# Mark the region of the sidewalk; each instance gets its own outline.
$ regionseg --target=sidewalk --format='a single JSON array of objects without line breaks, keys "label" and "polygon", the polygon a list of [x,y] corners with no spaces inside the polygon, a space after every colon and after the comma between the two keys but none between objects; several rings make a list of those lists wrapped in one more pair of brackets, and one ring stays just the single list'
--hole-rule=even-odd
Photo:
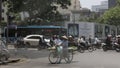
[{"label": "sidewalk", "polygon": [[16,49],[15,50],[14,45],[8,45],[8,49],[10,53],[10,58],[8,59],[13,60],[18,59],[23,60],[21,59],[26,59],[28,58],[24,55],[22,55],[22,52],[26,52],[25,51],[24,47],[22,50],[22,48],[20,49]]}]

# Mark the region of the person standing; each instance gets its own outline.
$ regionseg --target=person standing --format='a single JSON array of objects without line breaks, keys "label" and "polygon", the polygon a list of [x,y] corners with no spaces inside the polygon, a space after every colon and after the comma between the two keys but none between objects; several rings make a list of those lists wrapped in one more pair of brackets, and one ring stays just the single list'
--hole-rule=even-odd
[{"label": "person standing", "polygon": [[105,41],[106,45],[108,46],[112,46],[112,35],[108,35]]},{"label": "person standing", "polygon": [[55,36],[53,41],[54,43],[54,45],[60,45],[61,44],[61,40],[60,40],[59,36]]},{"label": "person standing", "polygon": [[75,46],[75,42],[74,37],[70,35],[68,38],[68,45],[69,47],[74,46]]},{"label": "person standing", "polygon": [[85,48],[86,46],[85,36],[81,36],[80,41],[80,45],[84,46]]},{"label": "person standing", "polygon": [[[68,40],[67,36],[62,36],[61,38],[62,42],[60,46],[62,46],[62,52],[60,56],[60,59],[58,63],[61,63],[62,58],[64,57],[68,57]],[[68,60],[69,60],[69,59],[68,58]]]},{"label": "person standing", "polygon": [[117,42],[120,46],[120,35],[118,35],[117,38]]},{"label": "person standing", "polygon": [[101,46],[100,42],[101,44],[101,42],[97,36],[95,36],[94,41],[95,48],[96,46],[99,50]]},{"label": "person standing", "polygon": [[89,39],[88,40],[90,44],[92,43],[92,39],[90,34],[89,37]]}]

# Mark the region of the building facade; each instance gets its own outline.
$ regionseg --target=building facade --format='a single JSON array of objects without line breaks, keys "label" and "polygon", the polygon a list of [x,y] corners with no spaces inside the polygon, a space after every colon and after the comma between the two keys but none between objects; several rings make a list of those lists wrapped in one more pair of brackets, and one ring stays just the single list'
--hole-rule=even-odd
[{"label": "building facade", "polygon": [[108,0],[108,7],[111,8],[116,6],[117,4],[117,0]]},{"label": "building facade", "polygon": [[107,36],[108,35],[112,35],[114,38],[115,36],[120,34],[120,30],[119,27],[113,26],[115,25],[101,24],[93,22],[76,22],[75,24],[71,22],[67,22],[66,25],[67,30],[68,28],[68,35],[72,35],[77,38],[83,36],[85,36],[87,40],[89,37],[90,36],[91,36],[93,40],[96,36],[101,39],[105,39]]},{"label": "building facade", "polygon": [[66,20],[64,21],[70,21],[74,22],[75,20],[79,20],[81,8],[81,5],[79,0],[71,0],[71,5],[67,7],[69,8],[67,9],[62,9],[60,6],[58,9],[59,12],[63,15]]},{"label": "building facade", "polygon": [[106,12],[104,11],[108,10],[108,1],[102,1],[100,5],[93,5],[92,7],[92,11],[97,12]]}]

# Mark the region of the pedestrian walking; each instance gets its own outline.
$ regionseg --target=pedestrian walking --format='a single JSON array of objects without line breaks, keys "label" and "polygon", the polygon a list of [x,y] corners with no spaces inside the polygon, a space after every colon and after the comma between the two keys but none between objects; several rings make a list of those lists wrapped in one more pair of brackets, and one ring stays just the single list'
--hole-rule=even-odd
[{"label": "pedestrian walking", "polygon": [[[62,48],[62,52],[60,56],[60,59],[58,63],[61,63],[62,58],[64,57],[68,57],[68,40],[67,36],[63,36],[61,37],[62,43],[61,44]],[[69,60],[69,59],[68,58],[68,60]]]}]

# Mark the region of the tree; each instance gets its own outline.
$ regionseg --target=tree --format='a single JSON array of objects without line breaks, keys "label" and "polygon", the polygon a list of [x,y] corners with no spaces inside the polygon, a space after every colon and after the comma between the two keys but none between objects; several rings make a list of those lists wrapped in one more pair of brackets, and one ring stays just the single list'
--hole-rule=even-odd
[{"label": "tree", "polygon": [[104,13],[102,17],[99,19],[99,22],[102,23],[113,25],[120,25],[120,0],[117,1],[117,6],[115,6],[115,7],[110,9]]},{"label": "tree", "polygon": [[104,14],[101,18],[100,20],[101,24],[102,22],[107,24],[116,25],[120,25],[120,6],[115,6],[117,7],[113,8],[106,12]]},{"label": "tree", "polygon": [[82,16],[79,21],[80,21],[93,22],[97,22],[99,17],[100,17],[100,13],[98,12],[93,12],[89,11],[91,12],[85,14],[88,14],[86,15],[82,13],[81,16]]},{"label": "tree", "polygon": [[68,5],[70,5],[70,1],[72,0],[43,0],[45,1],[41,0],[7,0],[7,1],[9,4],[9,11],[15,13],[22,12],[20,11],[25,11],[29,13],[30,15],[28,22],[29,21],[30,22],[34,20],[35,22],[37,19],[37,22],[54,22],[63,20],[61,14],[57,11],[57,7],[59,6],[64,9],[67,9]]}]

